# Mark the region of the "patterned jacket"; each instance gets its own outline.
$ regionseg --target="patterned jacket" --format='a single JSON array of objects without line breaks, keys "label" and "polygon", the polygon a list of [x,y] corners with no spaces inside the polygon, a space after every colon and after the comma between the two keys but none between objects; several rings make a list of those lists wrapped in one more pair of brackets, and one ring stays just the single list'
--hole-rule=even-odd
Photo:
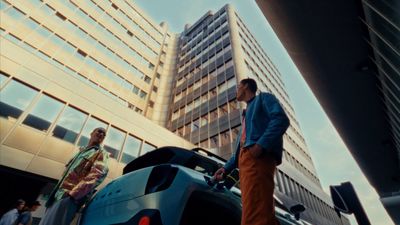
[{"label": "patterned jacket", "polygon": [[67,193],[82,204],[90,197],[94,190],[104,179],[107,175],[108,171],[108,165],[109,153],[99,146],[94,146],[87,148],[80,148],[78,153],[71,159],[67,165],[63,175],[52,192],[46,204],[46,208],[50,206],[55,202],[67,196]]}]

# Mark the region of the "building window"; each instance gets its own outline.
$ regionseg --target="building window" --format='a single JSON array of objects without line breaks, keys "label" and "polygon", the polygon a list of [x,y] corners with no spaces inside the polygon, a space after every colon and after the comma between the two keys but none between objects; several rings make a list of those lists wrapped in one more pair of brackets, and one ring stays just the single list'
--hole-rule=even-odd
[{"label": "building window", "polygon": [[[31,102],[38,92],[35,90],[14,80],[11,80],[6,87],[3,88],[0,93],[1,98],[0,99],[0,116],[6,118],[11,117],[17,119],[28,106]],[[8,77],[1,75],[2,79],[2,83]]]},{"label": "building window", "polygon": [[141,155],[142,155],[153,150],[157,148],[157,147],[149,143],[145,142],[143,145],[142,152],[141,150]]},{"label": "building window", "polygon": [[149,84],[151,82],[151,78],[147,76],[145,76],[144,81]]},{"label": "building window", "polygon": [[153,92],[157,93],[158,92],[158,88],[155,86],[153,86]]},{"label": "building window", "polygon": [[184,129],[184,134],[185,136],[190,134],[191,130],[191,123],[190,123],[184,126],[185,131]]},{"label": "building window", "polygon": [[200,120],[199,119],[195,119],[197,120],[193,121],[191,129],[192,133],[193,132],[199,129],[200,125]]},{"label": "building window", "polygon": [[8,78],[9,77],[1,72],[0,73],[0,87],[3,86],[3,85]]},{"label": "building window", "polygon": [[139,96],[141,97],[139,98],[145,99],[147,95],[147,93],[141,90]]},{"label": "building window", "polygon": [[240,131],[240,126],[237,127],[233,128],[232,129],[232,140],[234,140],[235,141],[238,136],[238,135]]},{"label": "building window", "polygon": [[87,145],[89,141],[91,132],[95,129],[98,128],[102,128],[107,129],[108,125],[105,123],[93,117],[90,117],[82,131],[81,136],[78,143],[78,146],[87,146]]},{"label": "building window", "polygon": [[230,133],[228,129],[227,131],[221,134],[221,146],[223,146],[227,145],[231,143],[230,137]]},{"label": "building window", "polygon": [[228,114],[228,105],[226,104],[222,105],[224,106],[219,107],[219,113],[220,111],[219,115],[222,116]]},{"label": "building window", "polygon": [[230,112],[232,112],[237,109],[238,109],[237,102],[238,101],[233,100],[235,101],[230,101],[229,104],[229,108]]},{"label": "building window", "polygon": [[210,113],[210,121],[213,121],[218,118],[218,110],[216,109],[211,112]]},{"label": "building window", "polygon": [[64,105],[64,104],[46,95],[43,95],[24,121],[23,120],[23,124],[27,125],[42,131],[47,131],[51,124],[54,121]]},{"label": "building window", "polygon": [[218,135],[211,137],[210,140],[210,147],[211,149],[215,149],[219,147],[219,142]]},{"label": "building window", "polygon": [[149,105],[148,103],[149,107],[153,108],[154,106],[154,102],[153,101],[149,101]]},{"label": "building window", "polygon": [[209,141],[207,138],[205,141],[204,139],[201,143],[200,141],[200,147],[205,148],[207,148],[205,149],[209,148]]},{"label": "building window", "polygon": [[125,136],[125,132],[113,127],[109,127],[111,128],[107,131],[106,139],[105,137],[104,143],[104,147],[111,155],[109,156],[116,159],[118,156],[120,150],[121,150]]},{"label": "building window", "polygon": [[53,136],[64,140],[71,143],[75,143],[79,133],[81,130],[84,124],[84,122],[88,115],[70,106],[68,106],[61,116],[57,123],[57,124],[52,133]]},{"label": "building window", "polygon": [[139,94],[140,89],[136,86],[133,86],[132,92],[135,94]]},{"label": "building window", "polygon": [[142,141],[139,139],[133,136],[129,135],[126,141],[125,145],[123,149],[123,154],[121,160],[121,162],[126,164],[130,162],[136,158],[139,154],[140,149]]}]

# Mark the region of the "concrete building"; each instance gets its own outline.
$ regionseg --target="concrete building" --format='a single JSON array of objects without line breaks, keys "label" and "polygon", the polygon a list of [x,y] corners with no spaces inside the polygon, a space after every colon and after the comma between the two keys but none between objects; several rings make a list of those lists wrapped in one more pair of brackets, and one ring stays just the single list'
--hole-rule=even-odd
[{"label": "concrete building", "polygon": [[[112,155],[110,162],[110,171],[105,183],[120,175],[125,164],[137,156],[160,146],[173,145],[192,148],[192,144],[151,121],[153,114],[161,114],[155,108],[154,104],[162,94],[169,90],[162,84],[171,74],[170,64],[166,62],[173,52],[168,45],[173,37],[167,31],[167,27],[155,24],[139,9],[129,1],[118,1],[114,3],[107,1],[10,1],[1,1],[1,57],[1,80],[0,153],[1,175],[8,181],[7,190],[1,193],[2,207],[7,207],[17,198],[36,198],[44,186],[49,185],[49,189],[62,174],[64,166],[77,150],[77,146],[85,145],[92,129],[99,126],[107,128],[107,136],[104,142],[105,147]],[[26,190],[28,186],[30,195]]]},{"label": "concrete building", "polygon": [[[257,42],[240,17],[230,5],[226,5],[216,13],[208,12],[192,25],[187,25],[179,37],[177,67],[177,73],[173,90],[174,94],[170,110],[171,118],[167,128],[196,145],[206,148],[227,159],[231,156],[234,143],[240,129],[242,105],[238,104],[235,99],[237,83],[242,79],[249,77],[256,80],[260,90],[273,93],[280,101],[291,121],[291,125],[284,137],[284,163],[279,168],[276,180],[276,194],[282,201],[284,205],[292,205],[296,203],[303,203],[308,208],[303,217],[317,224],[341,224],[340,220],[334,211],[328,195],[323,191],[296,117],[278,70],[266,53]],[[348,219],[344,219],[343,223],[348,223]]]},{"label": "concrete building", "polygon": [[[279,72],[231,6],[227,5],[215,13],[209,12],[191,26],[187,25],[181,34],[169,33],[166,23],[156,24],[129,0],[108,1],[39,1],[1,1],[0,5],[1,26],[0,125],[0,171],[9,184],[6,192],[1,193],[1,198],[11,202],[17,198],[35,198],[38,194],[44,201],[51,187],[62,174],[64,166],[76,151],[77,147],[87,143],[90,131],[99,125],[108,129],[104,146],[112,155],[109,174],[105,183],[120,175],[124,165],[132,159],[157,147],[171,145],[191,148],[197,145],[206,148],[227,159],[231,155],[233,142],[239,133],[242,106],[235,101],[237,81],[250,76],[257,80],[260,90],[271,92],[280,100],[291,120],[291,125],[284,139],[284,162],[279,168],[276,179],[277,188],[276,195],[286,207],[300,202],[308,208],[302,217],[314,224],[340,224],[340,220],[333,210],[331,200],[323,191]],[[30,182],[30,195],[25,189]]]}]

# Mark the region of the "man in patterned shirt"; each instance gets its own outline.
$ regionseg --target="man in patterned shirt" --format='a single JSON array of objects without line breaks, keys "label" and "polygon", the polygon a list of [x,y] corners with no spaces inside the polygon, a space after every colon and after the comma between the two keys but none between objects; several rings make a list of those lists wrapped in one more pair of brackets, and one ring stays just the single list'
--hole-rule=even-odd
[{"label": "man in patterned shirt", "polygon": [[107,164],[109,157],[109,153],[100,146],[106,135],[106,130],[103,128],[97,128],[92,131],[88,145],[84,148],[80,148],[80,150],[70,161],[66,166],[65,172],[52,192],[46,204],[47,210],[39,225],[69,225],[79,209],[90,197],[93,193],[94,189],[104,180],[108,172],[108,168]]}]

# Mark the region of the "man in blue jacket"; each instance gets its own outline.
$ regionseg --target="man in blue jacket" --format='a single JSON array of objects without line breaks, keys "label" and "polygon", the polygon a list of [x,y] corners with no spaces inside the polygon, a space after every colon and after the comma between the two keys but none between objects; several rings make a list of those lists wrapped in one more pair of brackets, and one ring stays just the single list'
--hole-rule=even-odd
[{"label": "man in blue jacket", "polygon": [[261,93],[256,96],[257,88],[257,83],[252,79],[248,78],[240,81],[237,91],[237,100],[246,102],[247,108],[243,112],[241,130],[236,141],[236,148],[233,155],[227,163],[214,174],[214,179],[218,181],[221,180],[235,168],[239,168],[240,185],[242,196],[242,220],[241,225],[272,225],[279,224],[275,216],[273,195],[274,191],[274,177],[277,165],[281,164],[282,160],[283,142],[283,135],[289,126],[289,120],[279,102],[274,95],[267,93]]}]

